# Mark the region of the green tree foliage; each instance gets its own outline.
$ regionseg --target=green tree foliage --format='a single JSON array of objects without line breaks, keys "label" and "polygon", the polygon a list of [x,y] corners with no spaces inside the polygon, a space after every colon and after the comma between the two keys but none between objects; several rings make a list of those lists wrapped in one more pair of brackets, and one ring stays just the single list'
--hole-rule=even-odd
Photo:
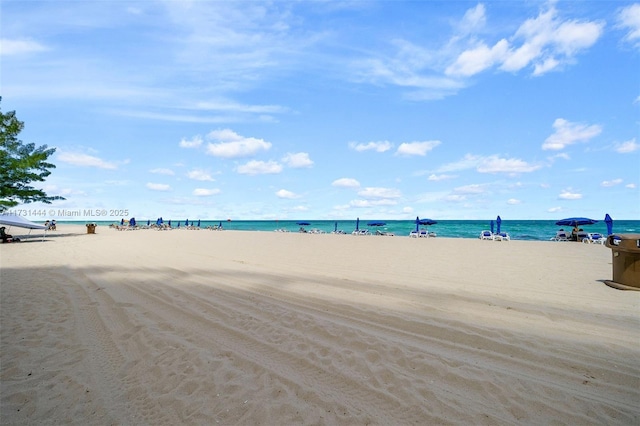
[{"label": "green tree foliage", "polygon": [[43,181],[52,172],[48,169],[56,168],[54,164],[47,162],[48,158],[55,152],[55,148],[49,148],[45,145],[37,147],[32,143],[25,144],[16,137],[23,130],[24,124],[16,118],[15,111],[4,113],[0,112],[0,212],[22,203],[39,202],[50,203],[54,200],[65,200],[59,196],[48,196],[43,190],[34,188],[30,183]]}]

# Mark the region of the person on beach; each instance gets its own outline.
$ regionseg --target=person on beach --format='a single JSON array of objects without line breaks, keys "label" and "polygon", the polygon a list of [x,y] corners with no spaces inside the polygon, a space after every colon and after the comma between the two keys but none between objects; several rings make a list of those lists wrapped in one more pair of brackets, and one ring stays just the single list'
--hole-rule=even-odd
[{"label": "person on beach", "polygon": [[578,239],[578,235],[579,229],[577,225],[573,228],[571,235],[573,241],[577,241]]},{"label": "person on beach", "polygon": [[6,227],[2,226],[1,228],[0,226],[0,234],[2,241],[2,243],[19,242],[20,240],[19,238],[15,238],[10,234],[6,234],[5,231]]}]

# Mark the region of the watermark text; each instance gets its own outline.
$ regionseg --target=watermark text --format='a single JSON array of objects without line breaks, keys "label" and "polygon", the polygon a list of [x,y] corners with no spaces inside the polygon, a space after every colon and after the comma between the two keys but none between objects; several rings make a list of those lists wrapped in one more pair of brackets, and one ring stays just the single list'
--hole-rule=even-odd
[{"label": "watermark text", "polygon": [[10,209],[6,211],[7,214],[26,217],[54,218],[73,218],[90,217],[94,218],[105,217],[119,217],[121,218],[129,216],[129,209],[107,209],[103,208],[87,209],[82,208],[72,209],[56,209],[52,208],[48,209],[43,209],[37,208],[35,209]]}]

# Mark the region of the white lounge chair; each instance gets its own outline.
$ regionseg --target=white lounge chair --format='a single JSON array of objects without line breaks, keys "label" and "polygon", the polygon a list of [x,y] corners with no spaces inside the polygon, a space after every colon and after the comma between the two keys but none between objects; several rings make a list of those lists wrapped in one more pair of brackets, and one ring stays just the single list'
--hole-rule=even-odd
[{"label": "white lounge chair", "polygon": [[588,243],[590,239],[589,233],[583,231],[579,231],[576,235],[576,241],[580,242],[584,242]]},{"label": "white lounge chair", "polygon": [[482,231],[479,237],[482,240],[494,240],[494,234],[490,232],[492,231],[487,230],[483,230],[485,231]]},{"label": "white lounge chair", "polygon": [[498,234],[494,234],[494,240],[497,241],[510,241],[510,237],[508,233],[504,232],[502,232]]},{"label": "white lounge chair", "polygon": [[557,232],[555,236],[550,239],[552,241],[569,241],[569,237],[565,230],[561,230]]},{"label": "white lounge chair", "polygon": [[604,245],[606,241],[606,237],[603,235],[599,233],[589,233],[587,238],[583,238],[582,241],[584,243],[599,244]]},{"label": "white lounge chair", "polygon": [[414,230],[410,232],[409,237],[414,238],[418,238],[419,236],[419,232]]}]

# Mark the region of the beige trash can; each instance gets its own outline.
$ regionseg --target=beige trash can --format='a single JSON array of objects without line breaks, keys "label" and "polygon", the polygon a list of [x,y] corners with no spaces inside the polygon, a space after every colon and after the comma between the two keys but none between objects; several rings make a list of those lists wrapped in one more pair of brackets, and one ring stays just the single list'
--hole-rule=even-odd
[{"label": "beige trash can", "polygon": [[86,224],[87,230],[87,234],[95,234],[95,229],[97,225],[98,224],[92,223],[88,223],[90,224]]},{"label": "beige trash can", "polygon": [[612,249],[612,254],[613,280],[608,280],[604,282],[609,286],[620,289],[640,291],[640,234],[615,234],[609,236],[606,241],[606,246]]}]

